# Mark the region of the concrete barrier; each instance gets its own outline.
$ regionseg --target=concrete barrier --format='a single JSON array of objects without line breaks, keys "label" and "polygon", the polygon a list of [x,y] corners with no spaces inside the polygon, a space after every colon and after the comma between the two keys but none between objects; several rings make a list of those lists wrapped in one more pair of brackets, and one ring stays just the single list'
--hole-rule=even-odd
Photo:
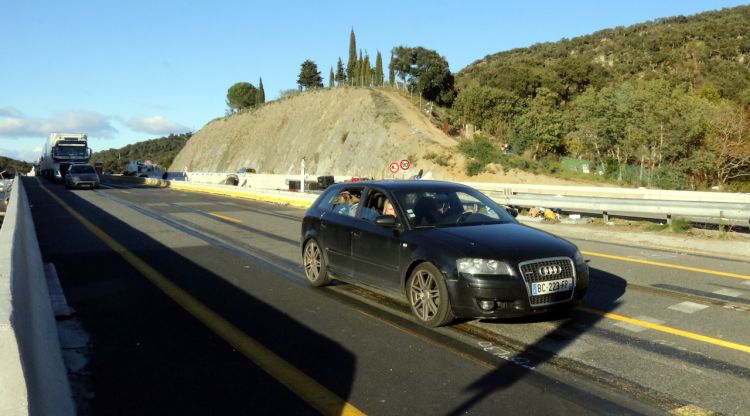
[{"label": "concrete barrier", "polygon": [[0,415],[75,415],[75,408],[59,342],[56,324],[45,279],[45,274],[27,197],[23,185],[23,181],[19,178],[14,185],[5,221],[0,230],[0,375]]},{"label": "concrete barrier", "polygon": [[272,189],[249,188],[240,186],[214,184],[189,182],[169,180],[162,180],[124,176],[107,176],[107,181],[125,183],[134,183],[152,186],[167,187],[174,190],[182,190],[243,198],[248,199],[261,200],[267,202],[280,203],[302,208],[309,207],[319,195],[299,192],[294,192]]}]

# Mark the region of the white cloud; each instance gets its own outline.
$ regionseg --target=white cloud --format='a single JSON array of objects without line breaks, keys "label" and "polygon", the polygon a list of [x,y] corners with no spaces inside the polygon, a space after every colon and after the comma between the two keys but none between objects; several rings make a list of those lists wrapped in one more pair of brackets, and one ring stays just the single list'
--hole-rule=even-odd
[{"label": "white cloud", "polygon": [[21,113],[14,109],[7,107],[0,110],[0,137],[14,138],[40,136],[46,137],[51,132],[85,132],[91,136],[106,137],[111,137],[118,131],[110,122],[109,118],[99,113],[86,110],[60,112],[47,119],[42,119],[25,117]]},{"label": "white cloud", "polygon": [[131,117],[125,124],[134,131],[144,132],[159,135],[165,135],[173,133],[180,133],[189,132],[191,129],[185,126],[161,116],[152,116],[148,117]]}]

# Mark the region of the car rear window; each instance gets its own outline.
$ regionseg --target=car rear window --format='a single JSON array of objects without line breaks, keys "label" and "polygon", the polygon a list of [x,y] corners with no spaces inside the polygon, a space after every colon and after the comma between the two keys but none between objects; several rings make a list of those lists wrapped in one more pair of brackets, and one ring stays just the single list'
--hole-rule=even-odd
[{"label": "car rear window", "polygon": [[95,173],[94,169],[92,166],[88,165],[74,165],[70,167],[71,174],[72,173]]}]

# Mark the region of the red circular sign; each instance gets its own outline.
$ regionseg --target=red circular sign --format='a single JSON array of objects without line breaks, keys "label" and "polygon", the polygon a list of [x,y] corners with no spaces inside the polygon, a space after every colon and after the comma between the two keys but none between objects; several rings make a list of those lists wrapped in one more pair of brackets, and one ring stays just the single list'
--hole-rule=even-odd
[{"label": "red circular sign", "polygon": [[410,161],[406,159],[402,160],[401,159],[400,166],[403,171],[404,170],[408,170],[410,166]]},{"label": "red circular sign", "polygon": [[391,172],[392,173],[397,173],[399,169],[399,164],[395,162],[392,162],[389,167],[389,169]]}]

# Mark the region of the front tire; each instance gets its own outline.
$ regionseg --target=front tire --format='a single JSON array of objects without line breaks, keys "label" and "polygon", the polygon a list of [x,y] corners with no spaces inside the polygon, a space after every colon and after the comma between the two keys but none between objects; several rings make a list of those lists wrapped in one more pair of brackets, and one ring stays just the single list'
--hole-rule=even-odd
[{"label": "front tire", "polygon": [[306,277],[309,283],[313,286],[318,287],[327,285],[330,281],[327,270],[327,266],[322,252],[316,241],[311,239],[305,245],[303,252],[303,265]]},{"label": "front tire", "polygon": [[442,275],[436,267],[430,263],[422,263],[415,268],[407,282],[407,297],[412,313],[417,319],[420,324],[429,327],[437,327],[445,325],[451,322],[455,319],[448,295],[447,289]]}]

